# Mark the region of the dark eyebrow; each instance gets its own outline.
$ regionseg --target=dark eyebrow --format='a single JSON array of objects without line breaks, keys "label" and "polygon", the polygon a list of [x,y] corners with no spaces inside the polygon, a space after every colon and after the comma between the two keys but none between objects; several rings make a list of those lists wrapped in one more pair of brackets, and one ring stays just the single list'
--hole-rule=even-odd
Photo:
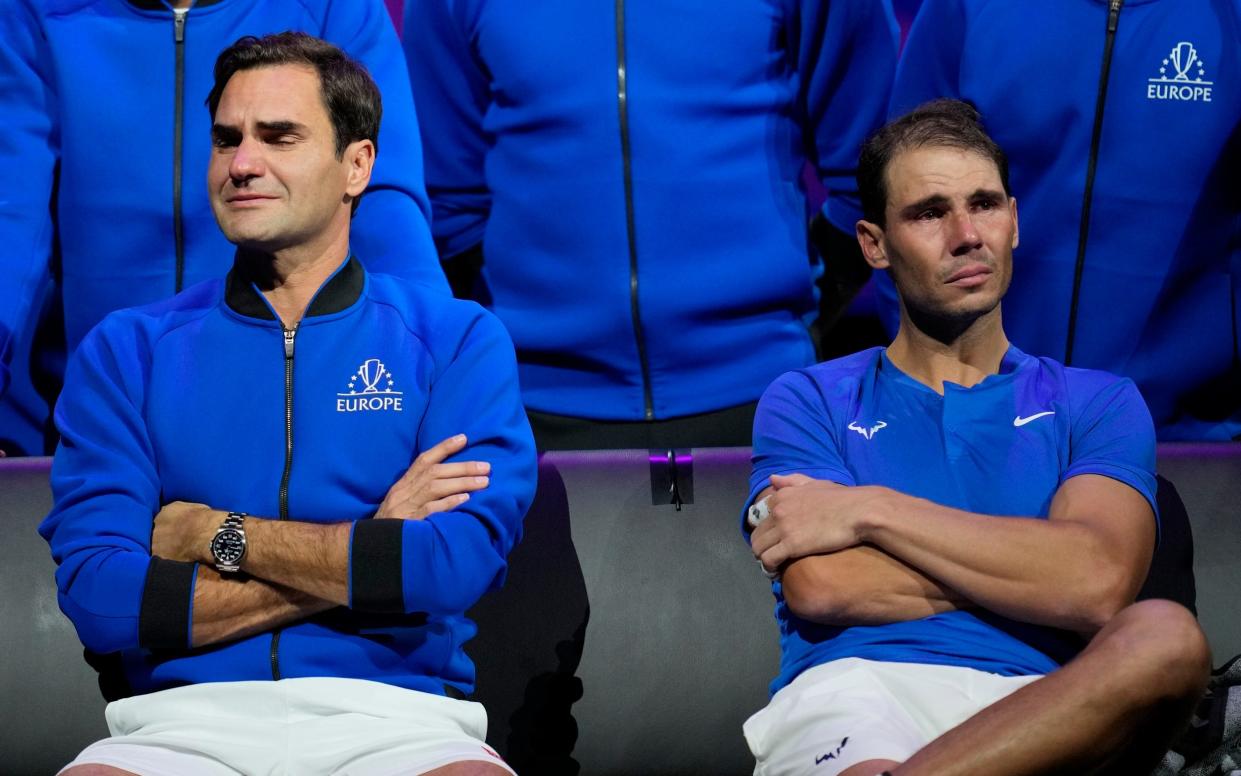
[{"label": "dark eyebrow", "polygon": [[307,128],[305,125],[296,122],[285,120],[275,121],[258,122],[256,126],[263,131],[273,133],[304,133]]},{"label": "dark eyebrow", "polygon": [[915,216],[924,211],[930,208],[939,207],[945,207],[950,204],[950,200],[946,197],[942,195],[932,195],[923,199],[913,203],[901,209],[900,214],[907,217]]},{"label": "dark eyebrow", "polygon": [[[900,214],[906,217],[914,217],[928,209],[935,208],[945,208],[950,206],[951,202],[947,196],[935,194],[911,204],[901,209]],[[1007,195],[1001,191],[983,188],[978,188],[968,196],[968,202],[975,202],[987,200],[991,201],[1002,202],[1007,199]]]},{"label": "dark eyebrow", "polygon": [[1008,198],[1004,192],[996,190],[979,188],[969,196],[969,201],[976,201],[986,199],[1002,202]]}]

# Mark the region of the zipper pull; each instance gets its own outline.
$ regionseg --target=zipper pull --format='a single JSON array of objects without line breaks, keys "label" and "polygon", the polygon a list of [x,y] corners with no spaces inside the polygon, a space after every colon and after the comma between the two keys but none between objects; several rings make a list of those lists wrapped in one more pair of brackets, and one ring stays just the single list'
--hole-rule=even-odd
[{"label": "zipper pull", "polygon": [[292,329],[284,329],[283,332],[285,358],[291,360],[294,356],[294,340],[297,328],[296,326]]},{"label": "zipper pull", "polygon": [[188,9],[174,9],[174,43],[184,43],[186,21],[188,13]]},{"label": "zipper pull", "polygon": [[1107,29],[1108,33],[1115,33],[1118,26],[1118,19],[1120,11],[1123,5],[1124,0],[1110,0],[1108,24]]}]

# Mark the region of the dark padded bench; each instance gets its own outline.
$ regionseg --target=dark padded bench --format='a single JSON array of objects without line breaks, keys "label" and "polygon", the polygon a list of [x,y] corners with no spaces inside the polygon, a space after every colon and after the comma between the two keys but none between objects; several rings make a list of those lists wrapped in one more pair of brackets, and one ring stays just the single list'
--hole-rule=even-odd
[{"label": "dark padded bench", "polygon": [[[474,608],[481,634],[466,647],[478,665],[478,699],[488,706],[491,742],[524,774],[750,774],[753,765],[740,734],[741,722],[766,701],[766,687],[778,667],[778,648],[769,590],[739,535],[737,513],[746,492],[749,450],[699,450],[674,462],[680,510],[671,505],[669,463],[640,451],[549,453],[541,460],[539,492],[526,524],[526,537],[512,555],[508,584]],[[49,551],[34,529],[49,507],[48,459],[0,460],[0,524],[6,529],[0,576],[0,746],[5,774],[50,774],[88,743],[105,734],[102,698],[70,624],[57,609]],[[1194,533],[1199,615],[1219,661],[1241,651],[1241,623],[1236,616],[1235,593],[1241,586],[1241,445],[1165,445],[1160,448],[1160,472],[1176,485],[1188,509]]]}]

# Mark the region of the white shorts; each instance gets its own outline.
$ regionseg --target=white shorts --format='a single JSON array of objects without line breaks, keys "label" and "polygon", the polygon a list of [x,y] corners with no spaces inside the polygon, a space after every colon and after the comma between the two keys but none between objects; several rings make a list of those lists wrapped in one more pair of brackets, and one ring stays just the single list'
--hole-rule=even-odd
[{"label": "white shorts", "polygon": [[374,776],[421,773],[456,762],[486,761],[513,772],[484,742],[488,718],[482,705],[362,680],[334,678],[298,678],[281,680],[214,683],[185,686],[108,703],[105,714],[111,737],[90,745],[69,765],[104,764],[148,776],[299,774],[342,774]]},{"label": "white shorts", "polygon": [[1007,677],[963,667],[873,661],[853,658],[838,660],[806,670],[774,695],[769,704],[746,721],[742,730],[756,761],[754,776],[791,776],[795,774],[833,776],[856,764],[870,760],[905,761],[921,748],[984,708],[1042,677],[1038,676]]}]

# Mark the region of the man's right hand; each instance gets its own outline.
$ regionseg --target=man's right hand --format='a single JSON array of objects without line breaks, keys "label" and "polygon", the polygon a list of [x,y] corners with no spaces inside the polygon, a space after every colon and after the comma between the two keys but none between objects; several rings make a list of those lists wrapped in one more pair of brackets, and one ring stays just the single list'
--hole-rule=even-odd
[{"label": "man's right hand", "polygon": [[432,514],[451,510],[469,499],[469,493],[486,488],[489,482],[490,463],[482,461],[469,461],[442,463],[446,458],[459,452],[465,447],[467,440],[463,433],[444,440],[420,454],[406,472],[389,490],[376,514],[375,518],[423,519]]}]

